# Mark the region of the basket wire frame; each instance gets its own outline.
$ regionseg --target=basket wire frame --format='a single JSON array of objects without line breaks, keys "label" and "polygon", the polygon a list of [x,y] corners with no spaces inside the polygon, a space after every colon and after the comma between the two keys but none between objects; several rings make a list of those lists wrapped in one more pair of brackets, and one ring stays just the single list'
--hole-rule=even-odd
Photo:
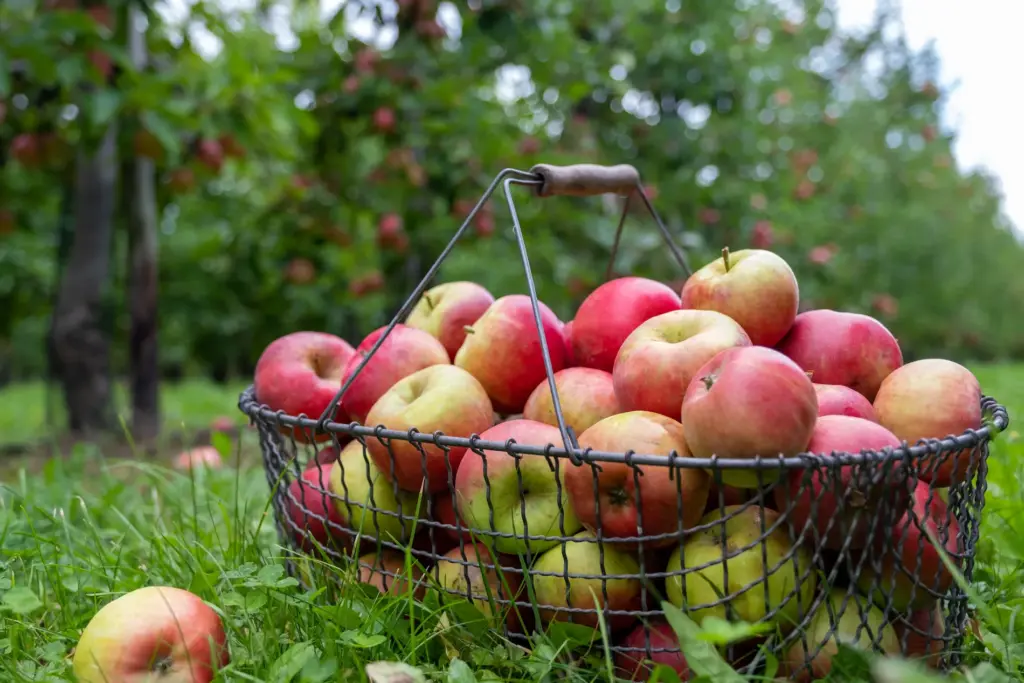
[{"label": "basket wire frame", "polygon": [[[988,423],[967,433],[874,451],[734,459],[582,449],[562,412],[527,248],[510,188],[515,184],[538,188],[544,180],[535,172],[507,169],[500,172],[425,275],[320,416],[287,415],[260,404],[250,386],[238,403],[257,428],[278,531],[284,545],[298,553],[287,561],[289,572],[307,584],[299,560],[304,553],[376,575],[382,590],[409,589],[419,595],[429,584],[442,596],[459,597],[477,606],[512,641],[528,642],[529,632],[557,620],[594,626],[601,617],[610,628],[620,676],[642,661],[678,652],[678,646],[654,646],[648,626],[665,622],[661,606],[671,581],[678,584],[677,605],[697,619],[700,614],[770,623],[772,630],[749,647],[729,645],[725,656],[749,674],[761,670],[768,650],[779,656],[783,672],[803,680],[821,674],[819,652],[827,652],[839,621],[852,609],[857,628],[834,637],[887,651],[921,645],[939,668],[957,667],[969,614],[967,596],[944,567],[932,539],[970,581],[985,495],[989,442],[1010,423],[1005,409],[989,396],[981,401]],[[397,430],[332,420],[345,393],[397,324],[409,314],[473,219],[500,183],[507,201],[524,271],[561,444],[533,444]],[[442,452],[446,464],[447,490],[436,494],[402,492],[370,456],[371,443],[385,450],[393,473],[395,441],[413,445],[426,475],[427,447]],[[607,536],[601,522],[600,473],[607,464],[629,468],[637,517],[637,535]],[[470,528],[456,497],[452,450],[482,459],[488,518],[486,528]],[[552,472],[558,517],[544,529],[530,529],[523,468],[542,463]],[[514,458],[517,533],[498,531],[487,458]],[[563,480],[568,468],[591,468],[596,523],[588,530],[575,518]],[[646,519],[641,497],[642,479],[654,468],[666,468],[676,491],[676,508]],[[703,471],[714,485],[699,524],[684,527],[683,475]],[[640,197],[684,274],[691,274],[689,263],[638,183],[626,197],[608,267],[610,276],[632,196]],[[738,469],[756,472],[758,483],[739,504],[727,504],[723,474]],[[945,502],[928,483],[940,468],[952,468],[954,476]],[[325,435],[340,459],[323,467],[315,456],[317,437]],[[688,578],[718,583],[718,592],[690,597]],[[729,523],[753,525],[739,545],[724,533]],[[365,495],[351,489],[344,460],[354,461]],[[396,560],[407,552],[423,570],[412,578]],[[642,645],[623,645],[621,635],[642,627]],[[706,538],[717,540],[717,553],[701,561],[686,558],[708,554]],[[679,569],[668,569],[665,555],[670,550],[679,554]],[[834,501],[827,519],[818,509],[824,498]],[[437,518],[445,505],[452,506],[449,520]],[[498,552],[496,546],[515,547],[516,553]],[[923,624],[918,614],[931,609]]]}]

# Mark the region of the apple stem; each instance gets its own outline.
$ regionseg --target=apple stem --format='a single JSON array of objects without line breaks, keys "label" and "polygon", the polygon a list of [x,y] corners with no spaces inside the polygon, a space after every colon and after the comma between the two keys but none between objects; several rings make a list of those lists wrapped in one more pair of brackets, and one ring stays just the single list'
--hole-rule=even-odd
[{"label": "apple stem", "polygon": [[701,381],[704,383],[706,390],[710,391],[717,379],[717,378],[714,374],[710,374],[701,378]]},{"label": "apple stem", "polygon": [[724,263],[726,273],[729,271],[731,267],[729,259],[729,248],[725,246],[722,250],[722,256]]},{"label": "apple stem", "polygon": [[476,333],[473,327],[469,325],[464,326],[464,328],[465,333],[469,335]]},{"label": "apple stem", "polygon": [[435,303],[432,299],[429,294],[425,293],[423,296],[423,298],[426,303],[428,310],[433,310],[435,307]]}]

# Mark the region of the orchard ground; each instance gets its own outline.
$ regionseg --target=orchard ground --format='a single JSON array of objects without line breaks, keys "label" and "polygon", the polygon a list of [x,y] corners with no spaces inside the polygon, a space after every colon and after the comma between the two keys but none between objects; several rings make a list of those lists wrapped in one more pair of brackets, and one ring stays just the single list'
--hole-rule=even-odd
[{"label": "orchard ground", "polygon": [[[342,586],[346,597],[325,588],[305,593],[285,572],[269,506],[268,486],[257,457],[256,437],[235,408],[239,387],[189,382],[167,386],[163,393],[166,431],[175,434],[157,456],[115,457],[97,447],[69,447],[54,458],[44,457],[53,446],[45,433],[44,388],[37,384],[0,390],[0,442],[8,453],[0,464],[0,678],[5,681],[70,680],[70,657],[81,630],[98,608],[120,594],[150,584],[174,585],[194,591],[225,613],[233,662],[222,678],[230,681],[306,682],[366,680],[365,667],[370,662],[399,661],[420,669],[429,680],[456,681],[608,681],[611,664],[598,640],[585,657],[565,657],[566,642],[554,638],[527,650],[498,642],[495,635],[468,628],[437,609],[411,627],[407,618],[413,607],[408,599],[372,596],[350,582]],[[982,640],[968,637],[964,681],[1024,680],[1024,619],[1016,618],[1024,599],[1024,442],[1016,432],[1024,415],[1024,365],[974,365],[984,391],[1002,401],[1010,411],[1011,427],[998,441],[989,460],[989,487],[975,580]],[[223,415],[233,418],[240,429],[214,440],[224,453],[226,465],[221,471],[198,470],[190,477],[167,467],[181,444],[202,445],[212,420]],[[929,681],[883,667],[874,671],[877,680]]]}]

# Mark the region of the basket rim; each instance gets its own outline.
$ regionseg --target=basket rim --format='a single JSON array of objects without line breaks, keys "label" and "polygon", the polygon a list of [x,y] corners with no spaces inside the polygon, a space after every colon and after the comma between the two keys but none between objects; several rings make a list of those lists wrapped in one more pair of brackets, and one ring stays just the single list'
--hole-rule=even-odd
[{"label": "basket rim", "polygon": [[[424,433],[414,428],[407,431],[390,430],[382,426],[370,427],[355,423],[326,422],[321,431],[361,439],[368,437],[417,443],[429,443],[440,447],[465,448],[478,453],[482,451],[502,451],[514,456],[533,455],[569,460],[574,456],[582,463],[620,463],[628,465],[660,466],[684,469],[738,470],[789,470],[905,461],[944,455],[948,457],[992,440],[1010,425],[1007,409],[991,396],[983,395],[981,401],[982,414],[989,416],[988,423],[977,429],[939,439],[920,440],[914,446],[903,440],[903,446],[878,450],[865,450],[859,453],[837,452],[826,454],[804,453],[794,456],[764,457],[760,456],[750,459],[681,456],[675,453],[661,455],[630,452],[610,452],[579,448],[570,453],[563,447],[550,444],[545,446],[483,440],[476,434],[466,437],[446,436],[442,432]],[[258,420],[311,433],[318,429],[319,419],[272,410],[256,400],[254,385],[249,385],[239,396],[238,408],[254,422]]]}]

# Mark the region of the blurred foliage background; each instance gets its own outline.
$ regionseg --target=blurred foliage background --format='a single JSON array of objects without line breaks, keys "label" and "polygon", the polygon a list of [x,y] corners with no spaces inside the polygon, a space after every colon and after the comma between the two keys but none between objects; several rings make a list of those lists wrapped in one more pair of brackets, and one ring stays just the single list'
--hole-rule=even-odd
[{"label": "blurred foliage background", "polygon": [[[288,2],[147,2],[139,21],[152,59],[140,70],[128,59],[121,1],[6,0],[0,6],[0,376],[5,381],[38,378],[47,372],[46,337],[60,276],[76,150],[88,149],[117,121],[119,156],[155,159],[159,245],[160,364],[163,376],[204,375],[218,379],[245,376],[268,341],[299,328],[331,331],[355,342],[391,316],[499,170],[539,163],[634,163],[642,173],[648,194],[697,268],[723,248],[768,247],[788,259],[800,279],[804,308],[835,307],[874,314],[896,333],[909,358],[938,354],[957,359],[1001,359],[1024,356],[1024,333],[1016,313],[1024,296],[1024,249],[1001,212],[993,179],[961,171],[950,149],[957,133],[942,126],[944,99],[934,54],[908,50],[895,6],[884,2],[872,30],[852,36],[837,32],[831,2],[754,0],[566,1],[536,0]],[[515,195],[541,297],[564,319],[603,278],[622,200],[537,199],[521,188]],[[445,265],[440,278],[477,280],[497,295],[526,290],[506,202],[496,195]],[[650,220],[633,211],[614,270],[681,284],[682,276]],[[118,205],[103,307],[116,374],[127,367],[125,211]]]}]

